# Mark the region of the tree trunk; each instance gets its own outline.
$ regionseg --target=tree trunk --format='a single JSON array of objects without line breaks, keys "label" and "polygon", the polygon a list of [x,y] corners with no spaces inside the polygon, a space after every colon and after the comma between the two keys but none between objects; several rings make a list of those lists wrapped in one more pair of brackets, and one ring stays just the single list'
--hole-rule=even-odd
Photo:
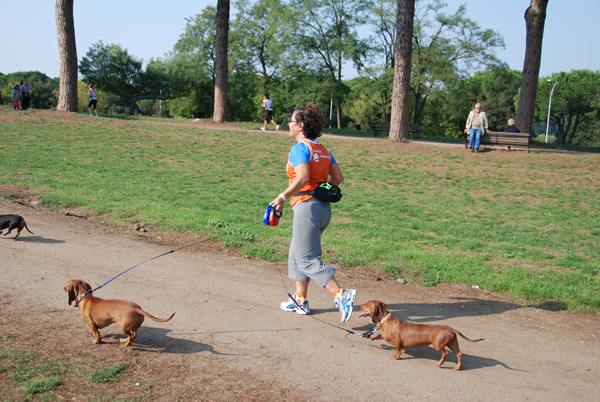
[{"label": "tree trunk", "polygon": [[61,111],[78,112],[78,92],[77,88],[78,80],[78,66],[75,35],[73,12],[73,0],[56,0],[55,11],[60,63],[59,96],[57,106],[57,110]]},{"label": "tree trunk", "polygon": [[219,123],[227,121],[228,84],[228,40],[229,24],[230,4],[230,0],[218,0],[217,6],[216,23],[215,58],[215,70],[214,113],[213,117],[214,121]]},{"label": "tree trunk", "polygon": [[393,140],[404,139],[408,137],[409,100],[412,47],[413,25],[415,5],[415,0],[397,0],[397,32],[394,53],[394,73],[392,103],[392,108],[390,122],[390,130],[389,137]]},{"label": "tree trunk", "polygon": [[522,76],[522,81],[517,114],[517,125],[521,128],[521,132],[532,133],[533,123],[541,57],[543,34],[548,0],[531,0],[531,4],[526,11],[524,17],[526,21],[526,51]]}]

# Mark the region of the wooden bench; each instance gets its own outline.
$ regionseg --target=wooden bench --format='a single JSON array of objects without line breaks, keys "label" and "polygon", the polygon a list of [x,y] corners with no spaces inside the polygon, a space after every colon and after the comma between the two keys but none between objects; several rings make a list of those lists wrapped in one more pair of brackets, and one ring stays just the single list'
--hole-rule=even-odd
[{"label": "wooden bench", "polygon": [[[526,147],[528,152],[530,152],[530,135],[526,133],[499,132],[493,131],[487,131],[481,138],[481,144],[508,147],[509,151],[513,147]],[[470,134],[464,134],[465,138],[465,148],[468,148],[470,144]]]},{"label": "wooden bench", "polygon": [[[390,122],[378,122],[373,129],[373,136],[376,138],[379,132],[384,132],[389,133],[390,127]],[[418,138],[420,131],[420,123],[409,123],[408,126],[408,133],[411,134],[416,134]]]}]

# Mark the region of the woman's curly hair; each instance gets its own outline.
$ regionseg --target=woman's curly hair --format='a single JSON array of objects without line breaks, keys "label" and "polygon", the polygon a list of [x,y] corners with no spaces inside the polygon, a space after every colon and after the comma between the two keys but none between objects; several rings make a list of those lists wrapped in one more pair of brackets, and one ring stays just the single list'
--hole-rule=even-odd
[{"label": "woman's curly hair", "polygon": [[312,139],[316,139],[322,135],[322,130],[324,122],[324,117],[320,114],[319,109],[316,105],[308,105],[304,107],[299,108],[294,111],[293,116],[295,115],[296,120],[299,124],[301,121],[304,125],[303,133],[305,137]]}]

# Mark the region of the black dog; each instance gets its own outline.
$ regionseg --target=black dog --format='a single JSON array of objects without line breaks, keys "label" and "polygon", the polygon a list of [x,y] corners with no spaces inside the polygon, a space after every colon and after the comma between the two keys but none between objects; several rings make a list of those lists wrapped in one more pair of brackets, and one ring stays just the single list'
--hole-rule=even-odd
[{"label": "black dog", "polygon": [[30,234],[35,234],[29,230],[24,219],[20,216],[15,214],[8,214],[6,215],[0,215],[0,233],[1,235],[4,229],[8,229],[7,233],[3,233],[6,237],[13,229],[17,229],[17,232],[13,239],[16,239],[24,227]]}]

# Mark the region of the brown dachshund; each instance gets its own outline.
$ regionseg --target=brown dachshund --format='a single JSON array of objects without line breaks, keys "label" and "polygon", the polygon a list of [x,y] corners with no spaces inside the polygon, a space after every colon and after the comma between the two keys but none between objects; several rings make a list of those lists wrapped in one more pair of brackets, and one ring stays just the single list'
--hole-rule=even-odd
[{"label": "brown dachshund", "polygon": [[442,353],[442,357],[438,364],[438,368],[443,364],[449,353],[446,349],[446,346],[457,355],[458,363],[454,370],[460,370],[462,366],[462,359],[463,355],[460,350],[458,344],[457,335],[465,339],[470,342],[478,342],[484,339],[472,340],[466,337],[458,331],[447,326],[439,325],[432,325],[408,322],[402,320],[391,316],[386,306],[383,302],[376,300],[372,300],[358,307],[362,313],[358,317],[371,316],[373,323],[377,324],[377,328],[381,330],[381,333],[369,336],[371,340],[380,339],[384,339],[389,343],[395,346],[397,352],[393,359],[399,359],[402,352],[401,348],[410,348],[431,346],[438,351]]},{"label": "brown dachshund", "polygon": [[175,313],[171,314],[168,318],[164,319],[158,318],[142,310],[138,304],[132,302],[112,299],[107,300],[96,297],[91,294],[92,288],[88,283],[78,279],[74,279],[69,281],[64,290],[68,293],[69,301],[69,306],[75,300],[75,305],[79,307],[83,321],[90,327],[96,337],[94,344],[102,343],[101,335],[98,330],[107,326],[113,323],[118,323],[122,332],[129,337],[120,341],[126,345],[128,347],[135,338],[137,334],[137,330],[143,322],[145,316],[157,322],[166,322],[172,319]]},{"label": "brown dachshund", "polygon": [[8,229],[6,233],[4,233],[5,236],[11,233],[12,230],[15,229],[17,230],[16,234],[12,239],[16,239],[20,234],[24,227],[30,234],[35,234],[29,230],[23,217],[19,215],[13,214],[9,214],[7,215],[0,215],[0,233],[1,235],[4,229]]}]

